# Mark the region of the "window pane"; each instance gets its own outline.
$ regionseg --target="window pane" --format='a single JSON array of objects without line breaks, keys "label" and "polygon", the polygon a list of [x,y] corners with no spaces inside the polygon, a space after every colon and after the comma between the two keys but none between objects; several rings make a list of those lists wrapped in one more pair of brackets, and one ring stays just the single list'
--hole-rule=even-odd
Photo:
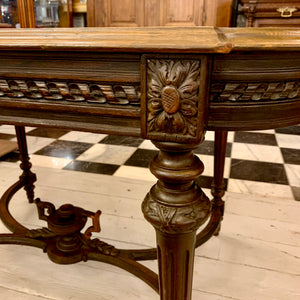
[{"label": "window pane", "polygon": [[34,7],[35,13],[36,27],[67,27],[71,26],[70,21],[71,12],[69,11],[68,0],[34,0]]}]

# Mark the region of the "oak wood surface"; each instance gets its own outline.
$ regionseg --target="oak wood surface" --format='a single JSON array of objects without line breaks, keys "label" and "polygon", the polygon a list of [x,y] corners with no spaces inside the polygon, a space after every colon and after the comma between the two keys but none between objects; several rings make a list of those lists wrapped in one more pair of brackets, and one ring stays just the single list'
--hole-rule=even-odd
[{"label": "oak wood surface", "polygon": [[179,28],[169,27],[151,27],[149,28],[84,28],[26,29],[3,29],[0,33],[0,49],[3,50],[37,50],[42,51],[49,50],[56,51],[60,50],[77,51],[96,51],[103,52],[107,51],[122,52],[145,52],[152,51],[162,53],[174,52],[181,53],[227,53],[231,51],[247,50],[248,51],[259,50],[264,51],[299,50],[300,42],[300,30],[291,28],[225,28],[203,27],[183,27]]}]

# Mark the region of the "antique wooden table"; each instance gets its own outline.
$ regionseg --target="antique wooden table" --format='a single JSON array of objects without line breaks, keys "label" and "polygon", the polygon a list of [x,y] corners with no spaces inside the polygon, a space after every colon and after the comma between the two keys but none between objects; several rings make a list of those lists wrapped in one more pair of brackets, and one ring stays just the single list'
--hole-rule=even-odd
[{"label": "antique wooden table", "polygon": [[[160,293],[161,299],[176,300],[191,299],[194,249],[219,232],[224,206],[222,199],[224,188],[222,182],[227,131],[265,129],[298,124],[300,117],[300,30],[284,29],[224,29],[204,28],[172,28],[38,29],[0,30],[0,123],[15,125],[20,151],[22,173],[18,181],[5,192],[0,201],[0,213],[2,221],[13,233],[0,235],[0,243],[28,245],[42,248],[53,262],[67,264],[90,259],[114,264],[136,275]],[[136,136],[152,140],[160,151],[150,164],[150,170],[159,179],[143,200],[142,209],[145,217],[155,228],[157,235],[157,249],[133,250],[117,249],[96,238],[92,238],[92,233],[100,231],[99,217],[101,212],[93,213],[67,203],[56,209],[50,202],[44,202],[34,196],[35,174],[31,173],[24,125],[63,128],[93,132]],[[195,181],[203,170],[203,163],[191,152],[203,139],[207,129],[216,131],[215,162],[215,177],[212,192],[214,198],[210,201]],[[29,230],[15,220],[7,207],[14,194],[24,186],[29,202],[36,204],[39,218],[46,221],[48,227]],[[159,276],[137,262],[158,257]],[[93,224],[82,232],[89,217]],[[197,229],[207,221],[206,225],[197,233]]]}]

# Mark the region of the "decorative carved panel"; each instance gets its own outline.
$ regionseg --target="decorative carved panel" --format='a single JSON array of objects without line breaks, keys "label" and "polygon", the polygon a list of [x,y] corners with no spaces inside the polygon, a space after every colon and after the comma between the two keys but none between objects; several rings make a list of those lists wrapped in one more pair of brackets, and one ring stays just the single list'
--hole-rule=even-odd
[{"label": "decorative carved panel", "polygon": [[113,85],[109,84],[85,83],[81,83],[35,80],[12,80],[0,79],[0,101],[1,97],[37,99],[40,99],[62,101],[85,102],[103,104],[107,103],[111,104],[132,105],[140,105],[140,90],[139,86],[117,84]]},{"label": "decorative carved panel", "polygon": [[94,20],[89,19],[88,26],[125,27],[131,27],[144,26],[144,5],[143,1],[139,0],[124,0],[120,2],[119,0],[95,0],[92,7],[89,8],[88,13],[94,13]]},{"label": "decorative carved panel", "polygon": [[204,5],[203,0],[166,0],[162,2],[163,4],[163,10],[161,11],[163,23],[161,25],[166,26],[164,25],[171,26],[199,26],[203,25],[203,15]]},{"label": "decorative carved panel", "polygon": [[204,122],[203,114],[205,103],[205,97],[203,97],[203,84],[201,71],[202,63],[202,59],[189,58],[183,59],[156,57],[158,58],[148,58],[144,57],[144,68],[142,76],[142,110],[144,113],[142,120],[142,129],[144,137],[156,140],[183,141],[191,140],[200,141],[201,129]]},{"label": "decorative carved panel", "polygon": [[300,98],[300,81],[290,81],[284,82],[281,81],[277,82],[273,82],[259,83],[251,82],[253,83],[241,82],[217,83],[212,84],[211,89],[211,102],[248,102],[265,101],[286,100],[291,99]]}]

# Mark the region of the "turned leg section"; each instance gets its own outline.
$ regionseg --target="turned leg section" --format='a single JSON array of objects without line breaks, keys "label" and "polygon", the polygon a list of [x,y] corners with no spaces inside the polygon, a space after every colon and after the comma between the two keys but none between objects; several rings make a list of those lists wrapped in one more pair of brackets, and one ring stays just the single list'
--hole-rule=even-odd
[{"label": "turned leg section", "polygon": [[32,203],[34,199],[34,184],[33,184],[36,180],[36,176],[35,174],[31,172],[31,167],[32,165],[29,160],[28,149],[27,145],[25,129],[24,126],[15,126],[16,133],[19,149],[21,162],[20,167],[23,171],[22,175],[20,176],[20,180],[25,183],[24,184],[24,188],[27,194],[27,197],[30,203]]},{"label": "turned leg section", "polygon": [[[225,193],[224,171],[226,152],[227,139],[228,131],[216,131],[215,134],[214,158],[214,175],[211,192],[214,198],[213,201],[213,205],[220,207],[222,211],[222,216],[224,213],[224,202],[222,199]],[[218,228],[215,233],[215,235],[218,235],[221,227],[221,222]]]},{"label": "turned leg section", "polygon": [[193,266],[194,260],[194,253],[196,238],[196,230],[207,220],[211,209],[209,200],[199,187],[195,183],[194,179],[198,177],[203,171],[203,165],[199,158],[191,152],[197,145],[188,145],[175,143],[159,142],[154,143],[160,150],[159,154],[154,158],[150,165],[150,170],[158,179],[157,184],[153,186],[144,201],[142,207],[145,218],[156,228],[159,271],[160,294],[161,300],[191,300]]}]

